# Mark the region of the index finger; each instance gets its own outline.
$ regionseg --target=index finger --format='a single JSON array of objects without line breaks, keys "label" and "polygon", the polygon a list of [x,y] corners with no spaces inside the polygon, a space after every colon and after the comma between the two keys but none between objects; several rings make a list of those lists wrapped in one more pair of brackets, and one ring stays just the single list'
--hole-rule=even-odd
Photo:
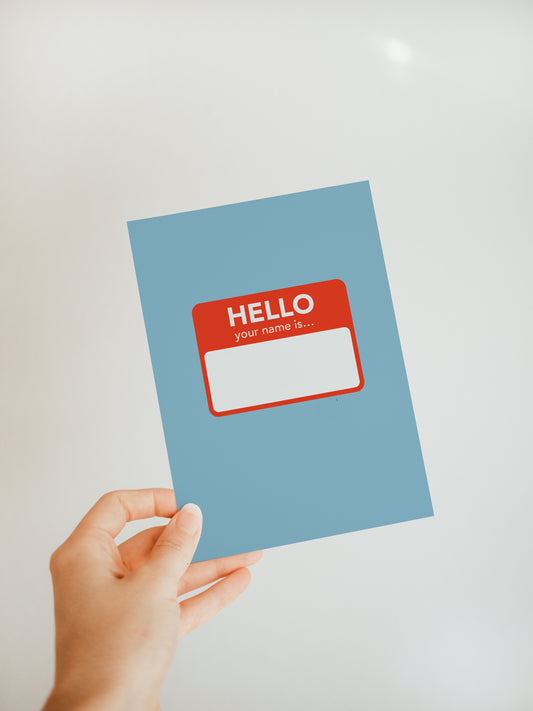
[{"label": "index finger", "polygon": [[102,496],[83,518],[75,529],[74,533],[96,528],[105,532],[115,538],[124,527],[127,522],[156,516],[170,518],[177,512],[177,506],[173,489],[153,488],[152,489],[120,490],[109,492]]}]

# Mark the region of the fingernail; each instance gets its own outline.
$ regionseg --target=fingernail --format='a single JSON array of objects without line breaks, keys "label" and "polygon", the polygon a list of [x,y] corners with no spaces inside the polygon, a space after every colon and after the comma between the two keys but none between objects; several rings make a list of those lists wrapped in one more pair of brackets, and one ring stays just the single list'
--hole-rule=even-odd
[{"label": "fingernail", "polygon": [[202,513],[199,507],[193,503],[187,503],[181,508],[176,520],[177,527],[189,535],[194,535],[200,527],[202,520]]}]

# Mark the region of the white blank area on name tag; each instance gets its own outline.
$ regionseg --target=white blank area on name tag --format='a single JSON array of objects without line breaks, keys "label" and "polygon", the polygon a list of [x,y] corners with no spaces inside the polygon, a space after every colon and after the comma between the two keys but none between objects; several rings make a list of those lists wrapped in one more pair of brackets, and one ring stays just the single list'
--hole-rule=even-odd
[{"label": "white blank area on name tag", "polygon": [[357,387],[360,381],[350,329],[344,327],[206,352],[204,357],[214,411],[222,413],[226,411],[252,407],[269,403],[307,397]]}]

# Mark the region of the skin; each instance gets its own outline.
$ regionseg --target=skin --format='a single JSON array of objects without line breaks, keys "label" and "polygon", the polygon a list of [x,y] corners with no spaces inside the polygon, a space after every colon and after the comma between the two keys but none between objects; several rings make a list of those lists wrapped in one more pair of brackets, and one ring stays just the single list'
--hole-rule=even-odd
[{"label": "skin", "polygon": [[[52,555],[50,565],[54,590],[56,633],[56,670],[54,687],[42,711],[101,711],[154,711],[158,710],[161,685],[172,660],[178,640],[213,616],[242,593],[250,581],[249,566],[261,559],[262,550],[214,560],[190,563],[200,538],[202,522],[201,511],[192,503],[177,511],[173,489],[119,490],[105,494],[85,516],[70,536]],[[155,516],[170,518],[168,525],[148,528],[117,546],[115,539],[127,522]],[[178,603],[178,597],[218,580],[206,590]]]}]

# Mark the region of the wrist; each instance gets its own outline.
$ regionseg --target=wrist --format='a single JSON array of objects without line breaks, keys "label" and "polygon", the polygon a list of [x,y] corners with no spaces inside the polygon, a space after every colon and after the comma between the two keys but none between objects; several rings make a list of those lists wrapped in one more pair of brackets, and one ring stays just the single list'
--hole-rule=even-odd
[{"label": "wrist", "polygon": [[121,711],[125,707],[118,699],[114,699],[107,693],[93,689],[94,690],[87,690],[73,685],[55,684],[42,711],[66,711],[69,709],[72,711],[98,711],[105,708],[111,711]]},{"label": "wrist", "polygon": [[151,702],[140,702],[139,697],[133,699],[131,694],[125,693],[121,694],[119,689],[112,691],[94,688],[90,689],[71,684],[56,683],[53,688],[44,706],[42,711],[152,711],[159,708],[158,700]]}]

